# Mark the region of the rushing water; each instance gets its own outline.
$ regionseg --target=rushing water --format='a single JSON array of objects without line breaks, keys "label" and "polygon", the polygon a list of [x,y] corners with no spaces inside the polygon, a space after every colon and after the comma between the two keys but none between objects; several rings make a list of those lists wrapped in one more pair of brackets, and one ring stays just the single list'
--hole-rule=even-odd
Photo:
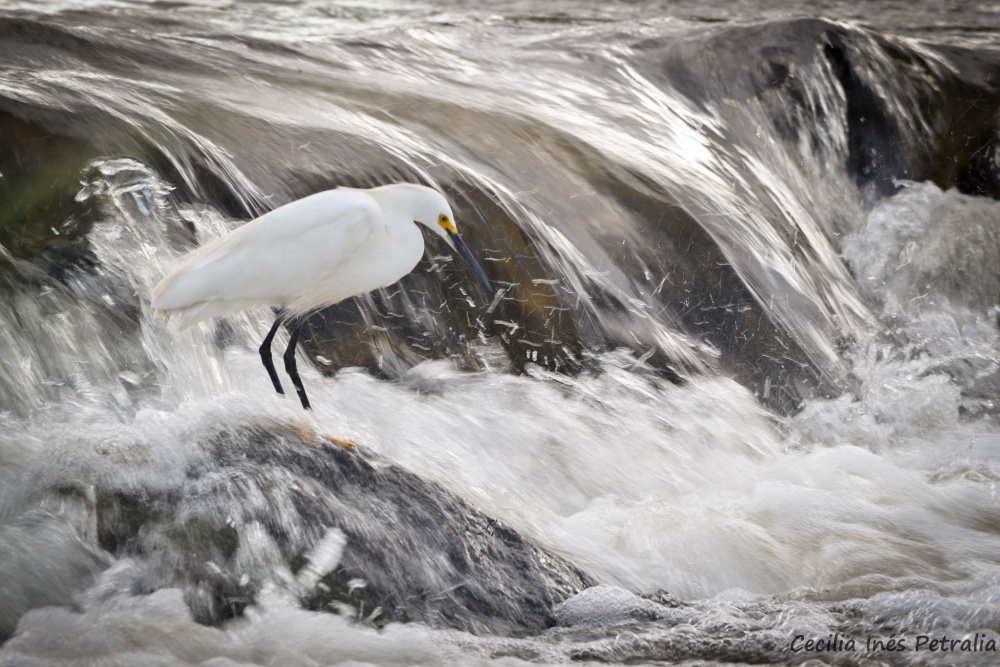
[{"label": "rushing water", "polygon": [[[0,633],[1,665],[394,664],[671,661],[869,664],[997,664],[984,640],[1000,641],[1000,258],[999,13],[988,2],[941,13],[935,5],[823,3],[788,12],[750,3],[381,3],[67,2],[15,2],[0,10],[0,427]],[[367,186],[401,179],[442,187],[498,291],[487,295],[440,246],[428,241],[428,258],[399,285],[322,312],[310,320],[302,371],[315,411],[275,395],[256,353],[273,313],[258,310],[178,331],[153,318],[148,294],[182,252],[282,203],[335,185]],[[455,597],[456,586],[485,597],[521,591],[511,580],[453,581],[434,524],[396,524],[407,492],[355,505],[345,486],[317,486],[300,461],[321,462],[321,433],[354,440],[375,471],[401,468],[433,489],[444,490],[515,532],[598,584],[549,610],[551,628],[503,632]],[[339,563],[363,571],[380,607],[312,604]],[[422,581],[424,615],[408,623],[381,598]],[[824,639],[833,634],[858,642],[854,649],[792,652],[793,638]],[[983,650],[916,651],[918,637],[946,634]],[[278,457],[249,478],[241,466],[260,461],[262,442]],[[478,562],[502,561],[498,547],[466,547]],[[906,639],[902,652],[868,646],[869,640]],[[365,571],[358,536],[381,569]]]}]

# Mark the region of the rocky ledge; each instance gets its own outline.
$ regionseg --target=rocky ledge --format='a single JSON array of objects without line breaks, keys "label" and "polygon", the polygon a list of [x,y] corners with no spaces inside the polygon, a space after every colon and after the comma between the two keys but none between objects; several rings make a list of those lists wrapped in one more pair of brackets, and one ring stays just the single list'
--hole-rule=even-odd
[{"label": "rocky ledge", "polygon": [[316,572],[317,585],[298,591],[306,607],[354,614],[376,624],[391,621],[421,621],[433,627],[512,636],[534,634],[554,624],[553,607],[594,583],[589,576],[561,558],[545,552],[516,532],[439,486],[358,447],[350,448],[294,428],[270,425],[219,431],[201,446],[206,454],[188,468],[181,484],[162,491],[96,490],[97,539],[102,548],[129,565],[128,586],[138,593],[179,586],[197,621],[213,624],[241,614],[268,582],[294,587],[295,574],[310,566],[310,555],[334,527],[347,538],[337,566],[331,572]]}]

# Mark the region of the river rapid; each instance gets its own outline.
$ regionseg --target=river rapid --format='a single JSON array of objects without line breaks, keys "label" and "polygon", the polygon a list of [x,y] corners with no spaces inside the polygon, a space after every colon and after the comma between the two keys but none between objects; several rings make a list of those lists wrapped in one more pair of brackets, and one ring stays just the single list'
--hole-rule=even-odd
[{"label": "river rapid", "polygon": [[[1000,660],[1000,14],[989,3],[936,3],[586,2],[97,2],[7,2],[0,16],[0,665],[212,665],[675,663],[683,664],[994,665]],[[366,187],[403,180],[434,185],[450,197],[461,231],[496,287],[492,295],[434,238],[418,268],[397,285],[320,311],[308,318],[299,365],[314,411],[274,394],[256,350],[275,314],[263,308],[178,330],[153,317],[148,295],[182,254],[276,206],[335,186]],[[349,451],[324,436],[356,442]]]}]

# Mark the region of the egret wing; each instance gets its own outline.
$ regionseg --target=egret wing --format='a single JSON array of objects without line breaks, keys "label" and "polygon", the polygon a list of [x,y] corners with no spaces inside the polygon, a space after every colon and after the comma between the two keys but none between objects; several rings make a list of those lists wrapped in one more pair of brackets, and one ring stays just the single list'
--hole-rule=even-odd
[{"label": "egret wing", "polygon": [[179,266],[154,289],[152,303],[156,310],[180,315],[183,326],[214,316],[262,305],[278,306],[295,301],[300,302],[315,291],[337,279],[337,271],[362,248],[371,236],[384,232],[385,224],[381,210],[371,197],[361,192],[346,189],[323,192],[280,207],[188,254]]}]

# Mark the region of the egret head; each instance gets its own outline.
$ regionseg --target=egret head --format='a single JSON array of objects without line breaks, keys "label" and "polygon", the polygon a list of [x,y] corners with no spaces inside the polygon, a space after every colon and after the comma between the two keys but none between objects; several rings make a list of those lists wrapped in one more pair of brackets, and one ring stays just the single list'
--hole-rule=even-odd
[{"label": "egret head", "polygon": [[469,248],[459,234],[454,219],[454,215],[448,202],[445,197],[435,190],[428,188],[421,188],[427,191],[427,197],[418,208],[414,217],[415,221],[424,225],[446,241],[466,262],[488,291],[492,291],[492,287],[484,271],[477,261]]}]

